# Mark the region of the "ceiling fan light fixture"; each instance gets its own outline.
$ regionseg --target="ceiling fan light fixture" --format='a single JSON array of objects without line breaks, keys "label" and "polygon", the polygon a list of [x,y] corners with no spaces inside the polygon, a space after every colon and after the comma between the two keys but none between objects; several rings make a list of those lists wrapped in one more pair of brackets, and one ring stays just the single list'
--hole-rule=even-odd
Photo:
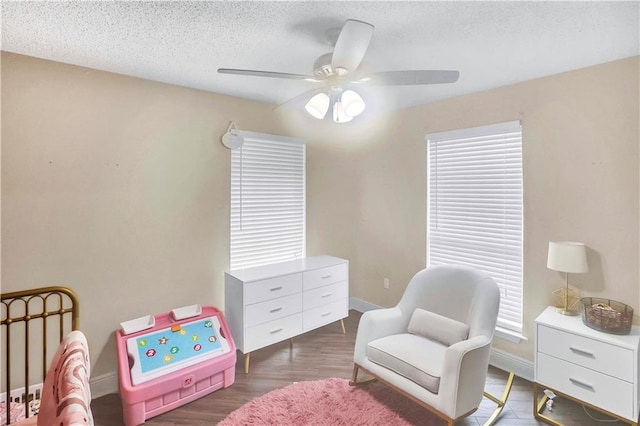
[{"label": "ceiling fan light fixture", "polygon": [[319,119],[323,119],[327,113],[329,108],[330,100],[329,96],[325,93],[318,93],[309,100],[305,106],[306,111],[315,118]]},{"label": "ceiling fan light fixture", "polygon": [[347,116],[353,117],[357,116],[362,113],[366,109],[366,105],[364,101],[360,95],[356,92],[352,90],[347,90],[342,93],[341,101],[344,112]]}]

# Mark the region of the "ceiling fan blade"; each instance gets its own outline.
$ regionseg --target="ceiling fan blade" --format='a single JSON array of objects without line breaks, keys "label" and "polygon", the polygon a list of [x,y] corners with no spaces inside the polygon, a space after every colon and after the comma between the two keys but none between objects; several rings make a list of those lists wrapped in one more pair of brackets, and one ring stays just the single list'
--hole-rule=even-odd
[{"label": "ceiling fan blade", "polygon": [[218,73],[261,77],[278,78],[285,79],[304,80],[312,82],[320,82],[322,81],[313,76],[287,73],[264,71],[253,70],[237,69],[219,68],[217,71]]},{"label": "ceiling fan blade", "polygon": [[318,93],[328,90],[322,86],[321,88],[317,88],[306,91],[277,105],[272,109],[274,110],[278,109],[282,107],[286,107],[290,106],[295,108],[301,105],[304,106],[310,99],[312,97]]},{"label": "ceiling fan blade", "polygon": [[373,35],[374,26],[365,22],[351,19],[346,21],[339,35],[334,48],[331,65],[334,70],[341,68],[351,72],[355,71],[360,64],[366,52]]},{"label": "ceiling fan blade", "polygon": [[404,71],[393,71],[374,73],[359,77],[352,82],[357,83],[377,85],[413,85],[436,84],[453,83],[457,81],[459,77],[459,71],[449,70],[408,70]]}]

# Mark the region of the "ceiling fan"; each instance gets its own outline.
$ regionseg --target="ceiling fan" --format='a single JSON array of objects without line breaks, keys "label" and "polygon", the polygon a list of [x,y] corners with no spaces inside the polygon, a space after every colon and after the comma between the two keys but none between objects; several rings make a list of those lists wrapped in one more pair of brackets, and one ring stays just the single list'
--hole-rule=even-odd
[{"label": "ceiling fan", "polygon": [[328,111],[332,110],[331,118],[338,123],[348,122],[364,111],[367,105],[355,89],[360,85],[416,85],[453,83],[458,80],[459,72],[452,70],[411,70],[379,72],[363,74],[358,70],[373,36],[374,26],[360,20],[348,19],[344,24],[336,40],[333,51],[319,57],[315,62],[313,68],[313,75],[307,75],[277,72],[241,69],[219,68],[218,73],[275,78],[301,80],[317,83],[324,83],[325,87],[317,88],[298,96],[294,99],[310,97],[304,108],[317,119],[329,118]]}]

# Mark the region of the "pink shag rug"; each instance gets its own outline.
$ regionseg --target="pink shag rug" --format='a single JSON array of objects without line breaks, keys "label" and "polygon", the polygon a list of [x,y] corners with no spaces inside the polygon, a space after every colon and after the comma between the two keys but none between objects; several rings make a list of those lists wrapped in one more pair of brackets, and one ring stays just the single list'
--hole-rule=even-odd
[{"label": "pink shag rug", "polygon": [[324,425],[328,426],[381,425],[419,425],[438,426],[447,423],[422,407],[378,382],[373,382],[356,386],[349,386],[348,380],[337,378],[330,378],[322,380],[298,382],[283,388],[275,390],[253,400],[231,413],[219,426],[255,425]]}]

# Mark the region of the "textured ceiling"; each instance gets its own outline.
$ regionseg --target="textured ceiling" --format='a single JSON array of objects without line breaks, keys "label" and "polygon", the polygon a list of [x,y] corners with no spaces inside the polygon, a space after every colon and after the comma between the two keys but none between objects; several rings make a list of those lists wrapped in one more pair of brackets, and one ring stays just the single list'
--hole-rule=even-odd
[{"label": "textured ceiling", "polygon": [[332,49],[326,41],[328,30],[339,28],[348,17],[375,24],[375,32],[362,66],[374,71],[417,69],[455,69],[460,71],[460,80],[454,84],[429,86],[391,87],[368,92],[370,99],[381,99],[391,107],[405,107],[475,92],[639,54],[639,2],[340,2],[336,1],[306,2],[12,2],[2,1],[2,50],[220,93],[279,104],[318,85],[310,82],[217,74],[217,68],[224,67],[311,74],[314,59]]}]

